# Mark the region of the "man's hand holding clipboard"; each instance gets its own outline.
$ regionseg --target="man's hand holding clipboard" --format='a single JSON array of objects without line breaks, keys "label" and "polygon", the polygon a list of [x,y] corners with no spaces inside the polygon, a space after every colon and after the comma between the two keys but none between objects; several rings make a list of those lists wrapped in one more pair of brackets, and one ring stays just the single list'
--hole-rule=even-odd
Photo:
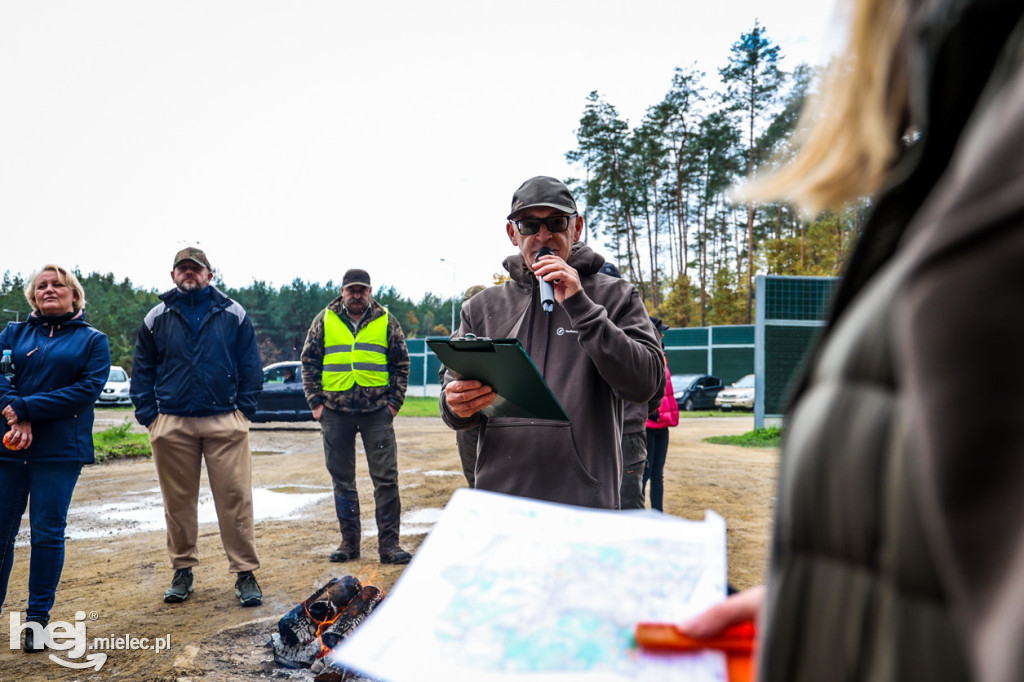
[{"label": "man's hand holding clipboard", "polygon": [[445,399],[453,413],[462,418],[468,418],[492,404],[497,396],[492,387],[483,384],[479,380],[467,379],[458,379],[445,386]]},{"label": "man's hand holding clipboard", "polygon": [[480,412],[490,417],[513,417],[568,421],[568,417],[536,367],[517,339],[491,339],[469,336],[450,340],[428,340],[428,344],[441,361],[457,379],[445,387],[445,399],[452,412],[463,419]]}]

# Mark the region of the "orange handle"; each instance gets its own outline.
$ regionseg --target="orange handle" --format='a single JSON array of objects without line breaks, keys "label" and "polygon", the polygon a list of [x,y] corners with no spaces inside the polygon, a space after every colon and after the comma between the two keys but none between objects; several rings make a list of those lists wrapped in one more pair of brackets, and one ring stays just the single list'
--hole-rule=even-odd
[{"label": "orange handle", "polygon": [[656,651],[694,651],[702,649],[715,649],[730,654],[749,654],[753,652],[756,633],[753,623],[747,622],[727,628],[717,636],[709,638],[696,638],[683,634],[676,625],[667,623],[639,623],[635,630],[635,638],[638,646],[642,649]]}]

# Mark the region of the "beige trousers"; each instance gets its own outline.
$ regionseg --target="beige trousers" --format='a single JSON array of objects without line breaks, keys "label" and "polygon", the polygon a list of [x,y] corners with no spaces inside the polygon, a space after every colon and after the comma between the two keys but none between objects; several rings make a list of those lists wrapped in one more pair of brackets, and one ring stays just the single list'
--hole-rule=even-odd
[{"label": "beige trousers", "polygon": [[183,417],[161,414],[149,427],[150,440],[164,504],[167,530],[167,545],[172,566],[175,570],[197,565],[199,561],[197,550],[198,524],[197,511],[200,482],[201,463],[204,456],[220,530],[221,541],[229,562],[229,570],[234,573],[256,569],[260,566],[255,546],[251,480],[251,455],[248,438],[248,421],[238,410],[207,417]]}]

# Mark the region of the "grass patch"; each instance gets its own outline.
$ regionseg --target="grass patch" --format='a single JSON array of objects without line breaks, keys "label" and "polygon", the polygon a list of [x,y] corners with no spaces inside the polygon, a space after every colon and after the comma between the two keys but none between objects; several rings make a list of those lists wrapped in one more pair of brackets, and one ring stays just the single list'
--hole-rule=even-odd
[{"label": "grass patch", "polygon": [[405,401],[399,414],[400,416],[409,417],[440,417],[439,405],[437,397],[406,397]]},{"label": "grass patch", "polygon": [[696,410],[688,412],[684,410],[680,410],[679,415],[680,419],[704,417],[727,417],[736,416],[735,412],[729,412],[718,410]]},{"label": "grass patch", "polygon": [[152,456],[148,435],[130,432],[133,426],[131,418],[126,418],[122,424],[111,426],[104,430],[93,434],[96,463],[122,458],[148,457]]},{"label": "grass patch", "polygon": [[753,430],[741,435],[719,436],[708,437],[702,440],[710,443],[732,445],[754,448],[780,448],[783,429],[773,426]]}]

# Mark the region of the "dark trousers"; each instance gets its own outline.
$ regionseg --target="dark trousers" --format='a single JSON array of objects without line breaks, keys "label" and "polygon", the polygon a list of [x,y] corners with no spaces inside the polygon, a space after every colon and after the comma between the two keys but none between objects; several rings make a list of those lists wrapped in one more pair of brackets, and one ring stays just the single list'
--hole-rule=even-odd
[{"label": "dark trousers", "polygon": [[26,620],[48,622],[64,560],[66,518],[73,491],[82,467],[81,463],[55,463],[7,460],[0,460],[0,531],[4,543],[0,550],[0,606],[4,603],[13,562],[15,538],[18,532],[22,515],[28,505],[31,533],[31,546],[28,587],[29,595],[26,613]]},{"label": "dark trousers", "polygon": [[643,476],[645,471],[646,451],[646,440],[644,432],[636,432],[632,433],[623,433],[622,440],[623,473],[620,489],[620,509],[644,509],[644,497]]},{"label": "dark trousers", "polygon": [[475,469],[477,457],[477,450],[479,435],[479,426],[464,430],[456,431],[456,442],[465,477],[470,488],[475,487]]},{"label": "dark trousers", "polygon": [[357,414],[337,411],[325,407],[320,418],[324,447],[326,466],[332,478],[335,506],[343,539],[354,547],[359,547],[361,532],[359,503],[355,477],[355,435],[360,433],[366,454],[370,476],[373,483],[379,550],[398,545],[401,510],[398,487],[397,448],[391,412],[387,407],[373,412]]},{"label": "dark trousers", "polygon": [[646,428],[647,448],[647,462],[643,479],[644,487],[650,480],[650,492],[651,508],[656,510],[663,511],[663,473],[666,460],[669,437],[669,428],[654,429]]}]

